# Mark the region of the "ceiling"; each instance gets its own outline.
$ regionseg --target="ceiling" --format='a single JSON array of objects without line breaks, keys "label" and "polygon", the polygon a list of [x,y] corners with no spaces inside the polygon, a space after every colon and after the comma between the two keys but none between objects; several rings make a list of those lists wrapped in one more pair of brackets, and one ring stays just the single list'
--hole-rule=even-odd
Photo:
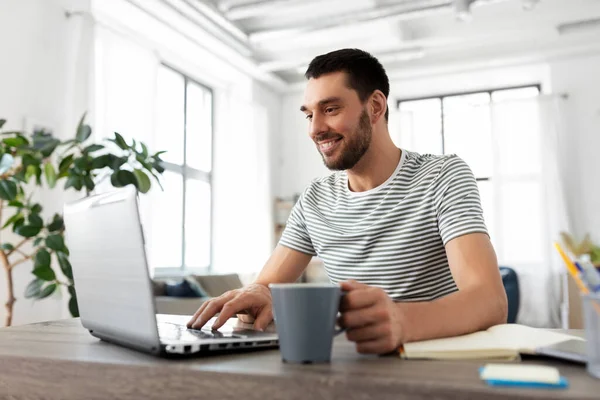
[{"label": "ceiling", "polygon": [[389,72],[415,70],[431,66],[467,60],[492,60],[512,55],[548,57],[553,54],[575,51],[590,51],[600,45],[600,0],[344,0],[160,0],[173,8],[178,8],[186,14],[197,13],[213,35],[255,62],[258,68],[290,84],[300,81],[309,61],[316,55],[344,47],[355,47],[367,50],[379,58]]}]

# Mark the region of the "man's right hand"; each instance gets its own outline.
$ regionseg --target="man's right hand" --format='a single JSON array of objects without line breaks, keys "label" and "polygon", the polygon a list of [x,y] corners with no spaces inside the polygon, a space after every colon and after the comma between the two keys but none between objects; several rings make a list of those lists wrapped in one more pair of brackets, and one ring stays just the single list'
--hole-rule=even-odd
[{"label": "man's right hand", "polygon": [[229,291],[220,296],[207,301],[201,305],[201,306],[187,324],[188,328],[200,329],[214,316],[218,313],[220,314],[211,328],[216,329],[220,328],[228,319],[239,313],[245,312],[255,319],[254,324],[254,329],[263,331],[273,319],[272,306],[272,300],[270,290],[265,285],[259,284],[252,284],[242,288]]}]

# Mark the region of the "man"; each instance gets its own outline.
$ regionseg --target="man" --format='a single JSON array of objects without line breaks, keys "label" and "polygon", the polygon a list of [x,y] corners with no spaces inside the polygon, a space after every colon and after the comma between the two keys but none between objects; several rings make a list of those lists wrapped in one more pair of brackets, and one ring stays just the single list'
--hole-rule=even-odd
[{"label": "man", "polygon": [[322,259],[330,280],[349,292],[342,300],[340,324],[345,327],[347,336],[361,353],[389,353],[406,342],[468,333],[506,322],[507,304],[495,254],[486,231],[476,182],[468,166],[459,157],[424,155],[399,149],[392,142],[387,127],[389,83],[384,69],[376,59],[366,52],[355,49],[344,49],[316,57],[310,64],[306,73],[307,83],[302,111],[308,120],[309,133],[328,168],[337,171],[328,177],[314,180],[300,197],[291,214],[279,244],[253,284],[224,294],[203,304],[188,323],[189,327],[199,328],[218,312],[219,316],[212,327],[216,330],[229,318],[243,312],[254,318],[254,328],[263,329],[273,319],[269,282],[295,282],[315,254]]}]

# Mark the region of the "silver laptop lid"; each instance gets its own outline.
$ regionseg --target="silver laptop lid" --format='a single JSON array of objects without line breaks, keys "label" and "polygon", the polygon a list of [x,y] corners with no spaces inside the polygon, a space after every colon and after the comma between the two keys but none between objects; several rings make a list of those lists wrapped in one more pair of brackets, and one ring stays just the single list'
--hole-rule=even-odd
[{"label": "silver laptop lid", "polygon": [[145,253],[144,240],[139,215],[136,189],[130,186],[112,192],[96,195],[65,205],[64,216],[66,231],[66,242],[69,249],[82,325],[97,336],[122,342],[152,351],[157,351],[159,344],[152,287]]}]

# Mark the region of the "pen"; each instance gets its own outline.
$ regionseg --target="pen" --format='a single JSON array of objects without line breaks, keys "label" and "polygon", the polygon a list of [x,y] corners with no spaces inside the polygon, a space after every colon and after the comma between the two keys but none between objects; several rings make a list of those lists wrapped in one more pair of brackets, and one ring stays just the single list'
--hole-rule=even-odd
[{"label": "pen", "polygon": [[589,293],[589,289],[580,278],[576,267],[571,260],[565,253],[557,242],[554,242],[554,246],[559,253],[565,264],[569,273],[582,293],[587,294]]}]

